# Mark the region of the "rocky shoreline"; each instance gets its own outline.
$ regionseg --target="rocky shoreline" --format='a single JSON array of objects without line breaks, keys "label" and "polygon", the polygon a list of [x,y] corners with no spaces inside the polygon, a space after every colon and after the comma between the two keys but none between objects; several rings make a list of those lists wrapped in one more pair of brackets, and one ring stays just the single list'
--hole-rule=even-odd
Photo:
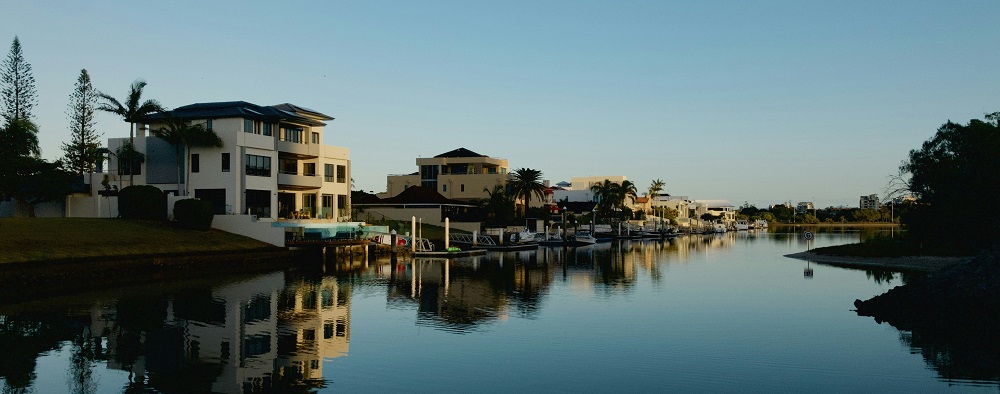
[{"label": "rocky shoreline", "polygon": [[914,321],[927,320],[932,317],[951,319],[958,317],[1000,320],[1000,260],[1000,247],[986,251],[964,263],[954,264],[912,281],[866,301],[855,300],[858,315],[875,317],[879,321],[885,321],[898,327],[912,325]]},{"label": "rocky shoreline", "polygon": [[902,331],[907,332],[911,346],[919,350],[930,365],[944,377],[951,379],[966,379],[989,380],[1000,379],[1000,308],[1000,247],[995,247],[966,262],[952,265],[911,281],[865,301],[856,300],[854,304],[857,315],[872,317],[879,324],[885,322]]}]

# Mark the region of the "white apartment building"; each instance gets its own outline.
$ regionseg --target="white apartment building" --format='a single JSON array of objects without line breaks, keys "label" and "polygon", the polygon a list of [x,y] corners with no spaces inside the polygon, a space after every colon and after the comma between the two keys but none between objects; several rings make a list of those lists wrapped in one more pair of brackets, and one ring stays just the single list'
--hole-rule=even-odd
[{"label": "white apartment building", "polygon": [[879,197],[877,194],[873,194],[866,196],[860,196],[860,200],[859,203],[860,209],[876,209],[876,210],[880,208]]},{"label": "white apartment building", "polygon": [[[152,185],[172,194],[203,199],[212,202],[216,214],[251,214],[260,218],[283,219],[329,219],[335,221],[349,220],[350,192],[350,161],[348,148],[324,144],[324,127],[333,117],[291,104],[261,106],[242,101],[191,104],[162,113],[147,116],[139,126],[135,140],[135,150],[144,153],[145,161],[137,166],[133,183]],[[184,170],[178,172],[178,166],[185,167],[186,154],[178,161],[173,147],[149,132],[162,128],[169,117],[204,126],[213,130],[224,142],[221,148],[195,147],[191,149],[190,180]],[[122,174],[113,174],[110,184],[128,183],[130,169],[126,167]],[[108,140],[111,152],[128,143],[127,138]],[[117,156],[111,156],[108,167],[119,169]]]}]

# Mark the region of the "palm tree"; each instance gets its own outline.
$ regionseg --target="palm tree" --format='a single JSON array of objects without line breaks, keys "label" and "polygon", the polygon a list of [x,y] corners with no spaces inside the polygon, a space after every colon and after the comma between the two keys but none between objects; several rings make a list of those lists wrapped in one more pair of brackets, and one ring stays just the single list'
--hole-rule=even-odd
[{"label": "palm tree", "polygon": [[177,179],[178,193],[180,192],[180,171],[181,147],[184,147],[187,154],[185,162],[186,174],[184,195],[187,196],[190,183],[190,174],[191,148],[196,147],[215,147],[220,148],[223,146],[223,142],[219,136],[211,129],[206,127],[202,124],[190,124],[185,120],[169,117],[165,123],[165,127],[153,130],[153,134],[174,147],[178,165],[178,175]]},{"label": "palm tree", "polygon": [[631,198],[633,202],[637,197],[637,189],[634,183],[628,180],[625,180],[621,183],[619,192],[620,194],[618,202],[620,207],[623,208],[625,207],[625,198]]},{"label": "palm tree", "polygon": [[483,190],[489,197],[482,202],[482,207],[487,211],[486,218],[486,222],[494,225],[505,226],[508,220],[512,215],[514,205],[513,201],[507,193],[505,187],[501,184],[495,184],[493,189],[485,188]]},{"label": "palm tree", "polygon": [[613,199],[614,188],[616,184],[607,179],[606,179],[601,183],[593,184],[590,189],[598,203],[598,206],[604,210],[611,207],[611,203]]},{"label": "palm tree", "polygon": [[665,183],[661,179],[657,179],[652,181],[651,185],[648,188],[648,196],[651,198],[655,197],[659,192],[663,190]]},{"label": "palm tree", "polygon": [[541,179],[542,173],[538,170],[525,168],[521,168],[513,172],[513,178],[508,182],[511,189],[511,194],[515,199],[524,199],[524,209],[522,213],[526,216],[527,209],[530,204],[531,196],[536,195],[539,199],[543,199],[546,188],[542,183]]},{"label": "palm tree", "polygon": [[[104,102],[97,109],[101,111],[112,113],[120,116],[122,119],[130,124],[130,145],[134,146],[134,139],[135,123],[147,115],[164,111],[164,108],[155,100],[149,99],[142,102],[141,98],[143,90],[146,85],[145,81],[138,79],[132,83],[124,105],[113,97],[104,93],[98,93],[98,97]],[[130,186],[133,182],[135,169],[130,169]],[[130,156],[129,161],[133,161]]]}]

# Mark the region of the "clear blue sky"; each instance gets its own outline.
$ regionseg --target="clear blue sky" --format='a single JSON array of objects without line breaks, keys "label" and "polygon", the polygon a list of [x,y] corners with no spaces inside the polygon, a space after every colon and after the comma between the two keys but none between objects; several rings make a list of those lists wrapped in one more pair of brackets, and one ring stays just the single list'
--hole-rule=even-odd
[{"label": "clear blue sky", "polygon": [[[132,80],[142,77],[149,83],[145,94],[171,108],[197,102],[243,100],[264,105],[291,102],[336,117],[326,128],[325,142],[350,148],[356,189],[383,192],[387,174],[416,172],[415,158],[432,156],[460,147],[509,160],[511,168],[537,168],[553,183],[576,176],[625,175],[644,191],[653,178],[665,180],[669,194],[763,205],[785,201],[814,201],[819,206],[856,205],[861,194],[880,193],[900,162],[949,119],[962,123],[1000,109],[1000,1],[750,1],[579,1],[355,1],[287,2],[174,1],[4,2],[0,16],[0,49],[5,57],[16,34],[33,69],[40,102],[35,110],[44,158],[61,157],[60,143],[68,137],[67,100],[81,68],[87,68],[97,89],[122,98]],[[129,126],[108,114],[100,114],[97,126],[105,138],[127,136]]]}]

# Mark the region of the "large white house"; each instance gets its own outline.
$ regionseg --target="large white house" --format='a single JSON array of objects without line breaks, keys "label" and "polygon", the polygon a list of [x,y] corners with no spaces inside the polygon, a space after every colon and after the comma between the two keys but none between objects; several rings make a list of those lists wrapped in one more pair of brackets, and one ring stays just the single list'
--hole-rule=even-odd
[{"label": "large white house", "polygon": [[[144,162],[135,164],[134,184],[152,185],[172,194],[211,201],[217,214],[251,214],[260,218],[283,219],[330,219],[334,221],[349,220],[350,190],[350,162],[348,149],[324,144],[323,128],[333,117],[291,104],[261,106],[241,101],[194,104],[180,107],[170,111],[147,116],[139,126],[135,140],[135,151],[144,152]],[[190,178],[186,180],[185,161],[187,156],[183,153],[178,163],[175,147],[152,135],[151,131],[164,127],[166,120],[171,117],[210,128],[222,139],[223,147],[192,147],[190,154]],[[109,160],[110,169],[122,169],[119,174],[113,174],[109,183],[115,186],[128,186],[130,166],[119,166],[119,158],[128,163],[127,155],[112,155]],[[109,139],[109,150],[119,153],[121,147],[128,144],[128,138]]]}]

